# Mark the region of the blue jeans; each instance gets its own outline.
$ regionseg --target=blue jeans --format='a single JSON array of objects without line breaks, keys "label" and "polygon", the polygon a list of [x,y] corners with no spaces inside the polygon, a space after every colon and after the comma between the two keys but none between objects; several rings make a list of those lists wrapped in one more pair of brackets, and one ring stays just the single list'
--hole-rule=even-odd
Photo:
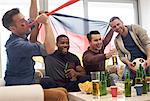
[{"label": "blue jeans", "polygon": [[78,84],[81,83],[88,81],[92,81],[91,80],[89,75],[85,75],[85,76],[80,77],[75,81],[69,81],[69,82],[65,84],[64,88],[68,89],[66,90],[70,92],[80,91]]}]

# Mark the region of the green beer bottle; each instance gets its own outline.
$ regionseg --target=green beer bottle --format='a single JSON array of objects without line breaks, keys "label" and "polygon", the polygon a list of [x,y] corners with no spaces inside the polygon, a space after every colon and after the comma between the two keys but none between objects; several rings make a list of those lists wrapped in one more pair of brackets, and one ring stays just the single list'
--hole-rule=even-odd
[{"label": "green beer bottle", "polygon": [[136,72],[135,84],[142,84],[142,78],[140,76],[140,70],[138,68]]},{"label": "green beer bottle", "polygon": [[130,79],[129,72],[126,73],[125,84],[125,97],[131,97],[131,83]]},{"label": "green beer bottle", "polygon": [[140,63],[139,68],[140,77],[143,78],[143,70],[144,70],[141,64]]},{"label": "green beer bottle", "polygon": [[107,94],[107,89],[106,91],[107,84],[105,76],[105,72],[101,72],[101,83],[100,92],[100,96],[102,96]]},{"label": "green beer bottle", "polygon": [[148,90],[148,86],[146,78],[146,74],[144,70],[143,71],[144,73],[142,82],[143,84],[143,94],[147,94]]},{"label": "green beer bottle", "polygon": [[106,72],[106,77],[107,87],[110,87],[111,86],[111,82],[110,73],[108,72]]}]

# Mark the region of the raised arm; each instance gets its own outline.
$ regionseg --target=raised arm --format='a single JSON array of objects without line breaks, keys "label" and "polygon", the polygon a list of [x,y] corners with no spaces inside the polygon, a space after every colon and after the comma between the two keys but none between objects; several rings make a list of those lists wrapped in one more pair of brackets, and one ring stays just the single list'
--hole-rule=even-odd
[{"label": "raised arm", "polygon": [[106,47],[108,45],[112,38],[114,31],[111,29],[107,34],[104,39],[103,44],[104,42],[104,47]]},{"label": "raised arm", "polygon": [[[32,20],[35,20],[38,14],[37,5],[37,0],[31,0],[30,8],[30,12],[29,15]],[[30,35],[30,41],[34,43],[37,42],[37,37],[39,32],[38,30],[38,26],[37,22],[34,26],[34,27],[31,32]]]},{"label": "raised arm", "polygon": [[30,19],[31,17],[34,21],[35,20],[38,14],[37,5],[37,0],[31,0],[30,9],[30,14],[29,12]]},{"label": "raised arm", "polygon": [[38,16],[36,20],[38,23],[42,23],[44,25],[45,29],[45,38],[44,42],[45,50],[46,50],[48,54],[52,54],[55,50],[55,41],[54,36],[50,23],[48,19],[48,16],[44,13],[42,13],[42,14]]},{"label": "raised arm", "polygon": [[46,34],[44,43],[45,47],[46,50],[48,54],[52,54],[55,50],[55,41],[54,34],[51,27],[49,20],[46,24],[45,22],[45,32]]}]

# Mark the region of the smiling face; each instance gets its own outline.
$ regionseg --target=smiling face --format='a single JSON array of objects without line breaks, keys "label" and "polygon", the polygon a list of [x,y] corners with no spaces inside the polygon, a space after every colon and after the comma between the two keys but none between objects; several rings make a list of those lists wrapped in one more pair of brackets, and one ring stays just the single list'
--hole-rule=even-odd
[{"label": "smiling face", "polygon": [[68,52],[70,45],[69,46],[69,41],[68,37],[60,37],[58,40],[56,45],[57,45],[59,51],[65,54]]},{"label": "smiling face", "polygon": [[110,24],[111,28],[116,32],[120,34],[123,34],[125,30],[125,26],[124,26],[122,21],[118,19],[116,19],[110,22]]},{"label": "smiling face", "polygon": [[89,42],[90,46],[91,49],[94,50],[99,50],[97,51],[101,50],[103,43],[102,38],[101,40],[101,35],[99,34],[92,34],[91,37],[91,41]]}]

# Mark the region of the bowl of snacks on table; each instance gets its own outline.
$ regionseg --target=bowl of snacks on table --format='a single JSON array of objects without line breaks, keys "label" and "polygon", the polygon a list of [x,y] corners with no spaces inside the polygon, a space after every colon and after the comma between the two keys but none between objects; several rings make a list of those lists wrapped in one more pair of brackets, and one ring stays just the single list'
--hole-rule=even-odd
[{"label": "bowl of snacks on table", "polygon": [[87,93],[88,94],[92,93],[92,82],[87,81],[83,83],[79,83],[78,85],[82,93]]}]

